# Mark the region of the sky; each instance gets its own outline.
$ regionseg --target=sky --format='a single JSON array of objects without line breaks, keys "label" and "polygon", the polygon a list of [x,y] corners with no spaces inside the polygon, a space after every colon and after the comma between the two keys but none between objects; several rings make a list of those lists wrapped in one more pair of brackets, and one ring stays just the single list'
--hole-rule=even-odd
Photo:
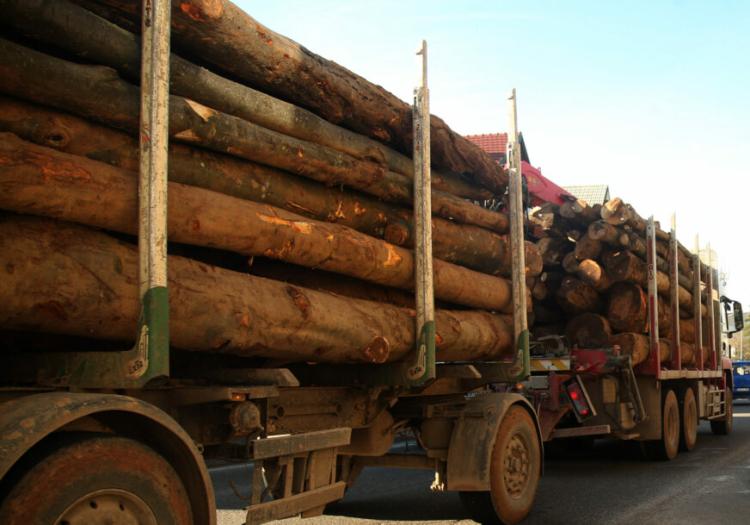
[{"label": "sky", "polygon": [[750,306],[750,14],[750,1],[592,2],[525,1],[439,1],[279,0],[264,2],[235,1],[256,20],[391,91],[408,102],[420,74],[415,52],[422,37],[428,41],[431,110],[461,134],[507,131],[506,97],[512,88],[517,88],[519,125],[528,148],[531,163],[557,184],[609,184],[611,194],[631,203],[644,218],[652,214],[668,230],[671,214],[676,212],[678,239],[692,249],[696,233],[719,254],[721,268],[727,276],[726,294]]}]

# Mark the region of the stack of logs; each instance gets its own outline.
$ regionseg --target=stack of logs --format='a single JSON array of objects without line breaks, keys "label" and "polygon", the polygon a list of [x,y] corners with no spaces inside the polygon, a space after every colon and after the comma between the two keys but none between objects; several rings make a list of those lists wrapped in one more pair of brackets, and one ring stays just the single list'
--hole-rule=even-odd
[{"label": "stack of logs", "polygon": [[[537,337],[564,333],[570,344],[583,348],[594,348],[617,344],[623,353],[630,354],[634,365],[644,362],[649,355],[648,321],[646,221],[627,203],[616,197],[602,205],[597,204],[590,206],[583,200],[569,201],[561,205],[546,204],[535,211],[532,217],[532,232],[542,255],[545,270],[532,285],[536,323],[534,332]],[[693,295],[693,261],[689,251],[678,244],[678,298],[680,313],[679,329],[682,365],[697,366]],[[656,227],[658,310],[661,362],[668,362],[672,356],[672,319],[670,306],[669,251],[669,234]],[[705,292],[701,300],[703,341],[707,344]],[[708,275],[703,265],[701,277]],[[707,363],[709,354],[706,350],[704,354]]]},{"label": "stack of logs", "polygon": [[[257,23],[227,0],[174,0],[169,113],[169,286],[172,342],[178,349],[222,353],[279,361],[382,363],[399,359],[414,348],[412,199],[411,108],[383,89]],[[0,331],[50,333],[100,340],[127,341],[133,338],[139,309],[136,248],[140,49],[138,0],[19,0],[3,2],[0,45],[0,210]],[[505,190],[508,175],[491,158],[432,116],[434,270],[438,360],[492,360],[512,357],[512,307],[507,214],[482,207],[477,202],[498,198]],[[527,242],[526,271],[532,285],[543,270],[538,247]],[[596,310],[592,305],[578,305],[579,311]]]}]

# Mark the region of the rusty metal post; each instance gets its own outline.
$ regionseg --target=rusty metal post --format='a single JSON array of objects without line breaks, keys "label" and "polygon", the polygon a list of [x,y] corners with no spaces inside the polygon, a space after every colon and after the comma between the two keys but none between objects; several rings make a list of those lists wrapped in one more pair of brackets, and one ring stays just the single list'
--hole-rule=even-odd
[{"label": "rusty metal post", "polygon": [[509,182],[510,234],[512,262],[512,282],[514,337],[516,342],[517,360],[520,353],[522,367],[518,375],[518,379],[525,379],[530,372],[529,337],[527,315],[525,271],[524,219],[522,179],[521,148],[519,142],[517,120],[517,101],[515,87],[508,98],[509,119],[507,153],[509,168]]},{"label": "rusty metal post", "polygon": [[136,380],[148,372],[153,366],[162,375],[167,375],[169,368],[169,333],[167,279],[167,187],[168,129],[171,2],[167,0],[144,0],[142,15],[140,138],[139,208],[139,280],[141,303],[141,312],[136,345],[137,353],[127,366],[128,379]]},{"label": "rusty metal post", "polygon": [[710,370],[716,370],[718,362],[717,356],[716,333],[716,318],[714,308],[714,273],[712,252],[710,242],[707,246],[707,256],[708,260],[707,265],[708,274],[706,279],[707,285],[707,297],[708,333],[710,357]]},{"label": "rusty metal post", "polygon": [[704,367],[704,353],[702,333],[702,318],[701,307],[702,303],[701,296],[701,267],[699,237],[696,234],[694,243],[695,252],[693,256],[693,305],[694,309],[693,313],[694,319],[695,342],[696,350],[697,368],[702,371]]},{"label": "rusty metal post", "polygon": [[658,319],[658,296],[656,262],[657,258],[656,249],[656,230],[653,215],[648,219],[647,230],[647,268],[648,290],[648,303],[650,350],[650,362],[655,376],[659,380],[661,373],[659,332]]},{"label": "rusty metal post", "polygon": [[679,293],[678,268],[678,242],[676,234],[676,217],[673,213],[671,220],[671,227],[669,241],[669,266],[670,304],[672,327],[672,348],[671,365],[672,369],[679,370],[682,368],[682,352],[680,334],[680,316]]},{"label": "rusty metal post", "polygon": [[417,347],[415,360],[407,370],[407,377],[410,382],[422,382],[435,377],[435,323],[432,250],[432,237],[430,127],[429,93],[427,78],[427,42],[423,39],[417,53],[421,58],[421,79],[419,87],[414,91],[413,118],[414,202],[415,256],[415,291]]}]

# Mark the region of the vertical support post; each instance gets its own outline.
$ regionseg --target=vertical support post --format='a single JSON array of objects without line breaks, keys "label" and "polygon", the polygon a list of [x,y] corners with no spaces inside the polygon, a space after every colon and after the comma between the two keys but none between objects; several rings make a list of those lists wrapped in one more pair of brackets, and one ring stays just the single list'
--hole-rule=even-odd
[{"label": "vertical support post", "polygon": [[704,366],[704,353],[702,333],[702,318],[701,307],[702,303],[701,296],[701,267],[699,238],[696,234],[694,247],[695,251],[692,258],[693,266],[693,302],[694,310],[693,314],[695,326],[694,325],[697,366],[699,370],[703,370]]},{"label": "vertical support post", "polygon": [[707,268],[708,274],[706,279],[707,287],[707,304],[708,326],[708,333],[710,357],[710,370],[716,370],[718,362],[717,356],[716,333],[716,319],[714,307],[714,273],[712,252],[710,242],[707,246],[708,259]]},{"label": "vertical support post", "polygon": [[672,328],[672,346],[671,365],[672,369],[679,370],[682,368],[681,354],[682,354],[680,331],[680,315],[679,296],[678,267],[678,243],[676,233],[676,217],[674,213],[671,218],[671,227],[669,241],[669,273],[670,295],[670,304]]},{"label": "vertical support post", "polygon": [[413,118],[414,204],[415,253],[415,281],[416,329],[417,341],[416,358],[406,371],[409,382],[420,383],[435,377],[435,337],[432,244],[430,125],[429,93],[427,79],[427,42],[423,39],[417,55],[421,57],[421,85],[414,91]]},{"label": "vertical support post", "polygon": [[658,320],[658,297],[656,263],[657,258],[656,249],[656,239],[655,224],[653,216],[648,219],[647,232],[647,263],[648,297],[649,330],[650,346],[650,361],[654,374],[659,380],[661,373],[659,331]]},{"label": "vertical support post", "polygon": [[518,135],[516,91],[514,87],[508,99],[509,119],[508,131],[507,156],[509,167],[509,196],[511,255],[512,268],[511,272],[512,282],[514,337],[516,342],[517,360],[520,353],[522,368],[518,375],[518,379],[524,379],[530,374],[529,336],[527,316],[525,273],[524,220],[522,177],[521,152]]},{"label": "vertical support post", "polygon": [[141,308],[136,347],[136,355],[127,365],[128,378],[132,380],[140,379],[144,376],[169,375],[169,333],[167,281],[167,179],[170,40],[170,15],[171,3],[167,0],[143,0],[142,24],[141,69],[139,208],[139,289],[141,300]]}]

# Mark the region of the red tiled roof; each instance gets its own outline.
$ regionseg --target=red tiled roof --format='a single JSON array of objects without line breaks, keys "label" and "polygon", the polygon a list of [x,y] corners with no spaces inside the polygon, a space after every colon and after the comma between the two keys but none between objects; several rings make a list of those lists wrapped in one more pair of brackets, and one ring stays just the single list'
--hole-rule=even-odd
[{"label": "red tiled roof", "polygon": [[505,154],[507,147],[507,133],[492,133],[486,134],[467,135],[466,138],[481,148],[486,152],[490,154]]}]

